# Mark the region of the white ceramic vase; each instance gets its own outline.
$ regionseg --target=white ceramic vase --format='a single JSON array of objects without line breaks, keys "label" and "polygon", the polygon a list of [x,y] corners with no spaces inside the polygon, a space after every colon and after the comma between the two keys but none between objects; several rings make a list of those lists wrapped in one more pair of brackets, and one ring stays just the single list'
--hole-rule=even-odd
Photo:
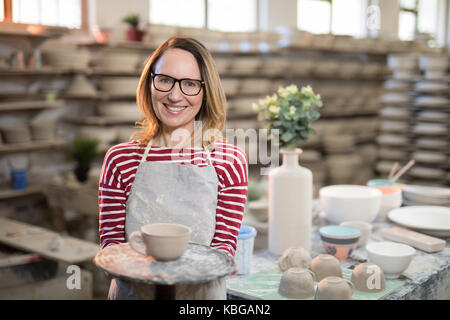
[{"label": "white ceramic vase", "polygon": [[272,170],[269,175],[268,184],[268,204],[269,218],[268,241],[269,252],[282,255],[283,251],[291,247],[301,247],[310,252],[311,248],[313,184],[311,171],[308,169],[299,165],[299,156],[303,150],[299,149],[291,150],[281,149],[282,165]]}]

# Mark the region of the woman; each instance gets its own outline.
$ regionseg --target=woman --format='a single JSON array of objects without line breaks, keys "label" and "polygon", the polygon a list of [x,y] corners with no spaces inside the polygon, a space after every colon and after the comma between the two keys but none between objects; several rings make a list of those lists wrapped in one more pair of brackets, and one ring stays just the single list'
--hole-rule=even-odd
[{"label": "woman", "polygon": [[[140,123],[141,131],[134,134],[137,139],[111,147],[105,157],[99,184],[99,203],[100,211],[99,222],[100,240],[102,248],[127,241],[130,234],[145,224],[159,222],[181,223],[192,228],[191,241],[212,247],[234,257],[235,249],[247,195],[247,162],[245,154],[237,147],[220,140],[220,133],[223,129],[226,116],[225,109],[226,100],[213,59],[205,47],[195,39],[174,37],[161,44],[149,59],[142,73],[137,91],[137,103],[146,120]],[[176,299],[226,299],[226,290],[224,278],[203,285],[176,286]],[[112,279],[108,299],[136,299],[137,295],[129,283],[116,279]]]}]

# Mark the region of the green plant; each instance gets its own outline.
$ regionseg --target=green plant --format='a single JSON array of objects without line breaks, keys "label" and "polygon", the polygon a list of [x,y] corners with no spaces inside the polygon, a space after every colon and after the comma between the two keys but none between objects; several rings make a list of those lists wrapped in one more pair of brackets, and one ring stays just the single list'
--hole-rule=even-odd
[{"label": "green plant", "polygon": [[90,169],[92,161],[99,155],[97,148],[99,141],[98,139],[89,138],[81,137],[77,137],[74,141],[70,152],[72,156],[77,162],[77,166],[75,169],[75,173],[79,181],[83,182],[87,180],[87,175]]},{"label": "green plant", "polygon": [[95,158],[98,155],[97,148],[99,141],[98,139],[89,138],[81,137],[77,137],[74,141],[71,153],[74,158],[78,163],[83,164],[90,164]]},{"label": "green plant", "polygon": [[320,95],[314,93],[311,86],[302,87],[300,91],[296,85],[290,85],[286,87],[280,87],[276,93],[263,99],[259,99],[259,104],[253,104],[253,110],[258,113],[258,120],[265,122],[267,130],[279,129],[280,147],[288,149],[295,149],[301,141],[307,141],[311,133],[315,133],[314,129],[310,128],[310,124],[319,119],[320,115],[317,109],[323,106]]},{"label": "green plant", "polygon": [[248,183],[248,192],[247,197],[248,201],[255,201],[261,199],[264,195],[264,187],[258,182],[253,180],[249,180]]},{"label": "green plant", "polygon": [[138,15],[134,14],[132,14],[125,16],[122,20],[122,22],[129,24],[132,28],[137,29],[139,25],[140,21],[140,19]]}]

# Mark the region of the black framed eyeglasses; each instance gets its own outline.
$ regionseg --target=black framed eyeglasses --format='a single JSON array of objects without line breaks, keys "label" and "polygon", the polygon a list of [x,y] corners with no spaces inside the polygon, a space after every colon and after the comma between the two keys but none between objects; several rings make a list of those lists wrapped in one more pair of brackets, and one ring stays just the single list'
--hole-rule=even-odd
[{"label": "black framed eyeglasses", "polygon": [[151,76],[153,80],[153,85],[156,90],[163,92],[169,92],[174,86],[176,82],[179,82],[180,90],[181,88],[182,93],[188,96],[195,96],[199,94],[201,90],[204,85],[204,82],[200,80],[187,78],[179,79],[174,78],[170,76],[163,74],[153,74],[152,72]]}]

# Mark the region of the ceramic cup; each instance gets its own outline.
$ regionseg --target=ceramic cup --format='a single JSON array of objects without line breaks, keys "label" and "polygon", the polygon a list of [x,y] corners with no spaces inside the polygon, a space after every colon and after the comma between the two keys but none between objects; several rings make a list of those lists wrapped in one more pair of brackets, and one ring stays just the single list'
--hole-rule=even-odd
[{"label": "ceramic cup", "polygon": [[[129,244],[132,249],[144,255],[151,256],[160,261],[169,261],[178,259],[185,251],[191,235],[191,229],[188,227],[180,224],[162,223],[156,223],[152,224],[148,224],[141,227],[140,231],[136,231],[132,232],[129,238]],[[143,248],[139,243],[139,242],[143,244]]]},{"label": "ceramic cup", "polygon": [[297,268],[291,268],[285,271],[282,276],[280,281],[279,290],[278,289],[279,294],[285,297],[297,299],[303,299],[308,298],[314,296],[315,291],[314,287],[314,283],[315,277],[313,272],[309,269],[301,268],[295,267]]},{"label": "ceramic cup", "polygon": [[353,284],[349,281],[338,277],[331,276],[323,279],[318,283],[315,298],[317,300],[350,300],[354,292],[354,288]]},{"label": "ceramic cup", "polygon": [[311,262],[311,257],[309,252],[305,249],[301,247],[292,247],[285,250],[279,260],[278,263],[280,270],[284,272],[285,271],[290,268],[295,267],[308,268]]},{"label": "ceramic cup", "polygon": [[311,262],[310,267],[314,273],[316,278],[316,281],[320,281],[325,278],[329,276],[342,277],[342,271],[340,263],[338,259],[331,255],[325,254],[320,254],[314,258]]},{"label": "ceramic cup", "polygon": [[359,230],[360,230],[361,235],[357,245],[359,247],[364,247],[367,243],[371,234],[372,230],[372,224],[362,221],[348,221],[340,224],[342,226],[348,226],[353,227]]},{"label": "ceramic cup", "polygon": [[393,209],[400,207],[402,203],[402,188],[400,184],[389,182],[391,181],[380,179],[375,179],[367,181],[367,186],[375,188],[382,192],[381,205],[375,220],[378,221],[388,221],[387,214]]},{"label": "ceramic cup", "polygon": [[385,290],[385,276],[383,271],[378,265],[371,263],[367,262],[359,264],[355,267],[352,273],[351,281],[354,285],[356,290],[366,292],[379,292]]},{"label": "ceramic cup", "polygon": [[361,234],[359,230],[353,227],[345,226],[330,225],[319,228],[319,233],[324,247],[327,253],[334,256],[341,261],[345,260],[352,254],[353,250],[357,248],[357,245]]}]

